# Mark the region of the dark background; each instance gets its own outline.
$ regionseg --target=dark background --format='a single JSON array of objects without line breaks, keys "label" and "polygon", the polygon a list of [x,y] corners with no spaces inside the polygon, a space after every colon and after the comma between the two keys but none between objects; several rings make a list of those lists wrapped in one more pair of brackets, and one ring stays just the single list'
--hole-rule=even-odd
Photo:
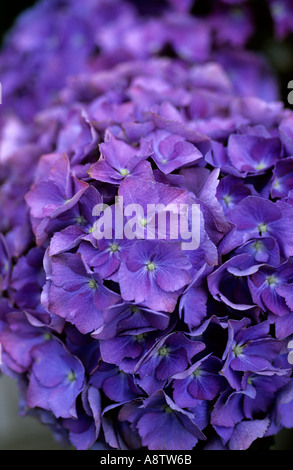
[{"label": "dark background", "polygon": [[[2,41],[3,36],[7,30],[11,27],[16,17],[25,9],[37,3],[37,0],[23,0],[17,3],[12,0],[5,2],[2,0],[0,8],[0,40]],[[4,6],[8,3],[8,7]]]}]

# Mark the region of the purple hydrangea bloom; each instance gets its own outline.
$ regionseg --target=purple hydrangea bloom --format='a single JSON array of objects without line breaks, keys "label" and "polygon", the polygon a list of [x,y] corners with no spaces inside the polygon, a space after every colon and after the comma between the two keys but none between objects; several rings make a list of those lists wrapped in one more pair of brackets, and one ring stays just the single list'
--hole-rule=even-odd
[{"label": "purple hydrangea bloom", "polygon": [[184,370],[191,361],[191,359],[205,347],[204,344],[198,341],[193,341],[189,339],[183,334],[179,332],[175,332],[159,339],[156,343],[137,365],[136,368],[140,378],[137,383],[150,395],[163,388],[166,381],[172,375],[176,374]]},{"label": "purple hydrangea bloom", "polygon": [[281,160],[275,165],[274,172],[274,178],[272,179],[271,194],[272,198],[285,199],[287,198],[292,186],[292,182],[293,172],[292,173],[293,165],[293,159],[289,157],[287,159]]},{"label": "purple hydrangea bloom", "polygon": [[[179,449],[184,450],[194,447],[198,440],[204,438],[193,414],[180,408],[166,395],[162,391],[158,391],[157,393],[144,400],[141,406],[135,408],[125,407],[120,412],[120,419],[130,421],[137,429],[142,440],[142,444],[152,450],[166,450],[170,449],[175,450]],[[171,435],[168,431],[172,429]]]},{"label": "purple hydrangea bloom", "polygon": [[70,210],[65,228],[55,232],[50,241],[50,246],[49,250],[51,256],[57,255],[82,244],[83,239],[89,241],[92,245],[96,246],[96,240],[92,233],[97,218],[93,215],[94,207],[98,204],[102,204],[102,198],[100,194],[93,186],[89,186],[78,201],[78,205],[76,205]]},{"label": "purple hydrangea bloom", "polygon": [[79,359],[69,354],[59,342],[55,340],[50,340],[40,345],[34,347],[32,354],[33,362],[29,386],[27,392],[27,402],[30,407],[38,407],[52,411],[56,417],[64,417],[62,418],[76,417],[76,399],[82,390],[84,382],[84,369]]},{"label": "purple hydrangea bloom", "polygon": [[275,269],[265,265],[259,269],[260,270],[251,276],[251,281],[249,284],[253,299],[259,306],[262,302],[261,306],[264,311],[266,308],[273,313],[279,316],[285,315],[291,311],[290,304],[290,297],[292,300],[292,293],[290,290],[290,285],[293,279],[292,274],[292,260],[290,259]]},{"label": "purple hydrangea bloom", "polygon": [[[293,428],[292,366],[289,354],[293,331],[293,243],[292,112],[279,101],[278,84],[263,55],[246,48],[258,28],[255,2],[232,0],[211,1],[200,16],[194,1],[141,2],[121,0],[43,0],[20,17],[6,39],[0,54],[0,72],[4,90],[3,111],[0,123],[0,342],[4,372],[18,381],[23,412],[40,418],[57,437],[79,449],[146,449],[155,450],[246,449],[285,428]],[[267,11],[274,22],[276,38],[285,38],[291,30],[291,2],[268,0]],[[184,235],[196,233],[194,245],[189,246]],[[177,233],[175,219],[183,230]]]},{"label": "purple hydrangea bloom", "polygon": [[[122,298],[127,301],[133,301],[143,304],[149,308],[161,311],[172,312],[174,309],[180,292],[190,281],[190,276],[188,272],[191,266],[188,259],[181,250],[180,245],[170,242],[170,244],[143,240],[135,243],[131,247],[126,253],[119,269],[119,282],[121,289]],[[174,273],[174,262],[177,270]]]},{"label": "purple hydrangea bloom", "polygon": [[174,135],[164,131],[158,131],[152,135],[148,136],[151,140],[152,146],[154,150],[153,158],[159,169],[164,173],[170,173],[176,169],[201,158],[202,156],[201,152],[192,144],[185,141],[183,137]]},{"label": "purple hydrangea bloom", "polygon": [[[162,332],[158,333],[152,327],[144,328],[146,327],[133,330],[120,330],[111,338],[102,338],[100,344],[101,358],[107,363],[117,365],[124,372],[129,373],[133,373],[138,363],[155,343],[158,337],[162,336]],[[95,332],[93,335],[99,337]]]},{"label": "purple hydrangea bloom", "polygon": [[[62,155],[55,154],[44,157],[44,162],[40,164],[37,183],[31,190],[26,197],[27,202],[30,208],[32,217],[40,219],[47,217],[56,217],[75,204],[87,187],[83,182],[79,182],[75,177],[70,175],[70,164],[67,155]],[[66,203],[66,209],[64,205]]]},{"label": "purple hydrangea bloom", "polygon": [[62,418],[62,426],[67,432],[70,438],[70,441],[77,450],[87,450],[93,446],[100,433],[101,427],[101,398],[99,390],[91,386],[86,386],[82,392],[83,406],[78,407],[77,414],[78,418]]},{"label": "purple hydrangea bloom", "polygon": [[[10,282],[10,287],[12,290],[11,295],[13,298],[14,302],[19,308],[26,309],[36,309],[40,307],[40,293],[45,281],[45,277],[43,269],[44,248],[32,248],[26,256],[20,257],[14,267]],[[16,293],[12,294],[13,290]]]},{"label": "purple hydrangea bloom", "polygon": [[125,402],[130,401],[136,398],[141,392],[139,388],[135,383],[132,375],[125,373],[115,366],[111,364],[100,362],[98,369],[92,374],[91,379],[91,385],[98,389],[102,389],[106,396],[111,400],[115,402],[121,403]]},{"label": "purple hydrangea bloom", "polygon": [[288,34],[292,32],[292,25],[291,21],[293,13],[292,4],[287,0],[270,0],[269,5],[270,3],[271,14],[274,21],[275,27],[275,32],[280,39],[284,39]]},{"label": "purple hydrangea bloom", "polygon": [[281,152],[281,144],[279,138],[266,138],[255,135],[236,135],[232,134],[229,139],[228,146],[228,156],[233,166],[238,170],[241,175],[245,176],[251,172],[255,173],[258,171],[265,171],[272,167],[275,164],[279,157]]},{"label": "purple hydrangea bloom", "polygon": [[[35,346],[43,343],[52,336],[45,325],[37,327],[32,321],[32,317],[28,314],[19,311],[8,305],[5,305],[6,315],[6,321],[0,332],[0,340],[2,348],[2,354],[6,363],[12,371],[19,373],[23,373],[31,366],[33,359],[31,353],[31,349]],[[0,310],[4,310],[4,305],[2,305]]]},{"label": "purple hydrangea bloom", "polygon": [[229,338],[227,344],[226,350],[223,356],[225,361],[222,372],[229,382],[231,386],[237,390],[241,390],[241,386],[237,383],[239,380],[242,372],[250,371],[262,375],[271,375],[272,373],[281,374],[285,372],[273,366],[272,362],[277,356],[280,351],[281,345],[277,339],[269,337],[269,326],[268,322],[263,322],[258,325],[248,327],[250,321],[245,318],[240,321],[230,321],[228,327]]},{"label": "purple hydrangea bloom", "polygon": [[[52,260],[51,269],[48,280],[48,285],[45,287],[43,301],[48,307],[49,311],[65,319],[76,326],[83,333],[88,333],[95,330],[103,324],[103,311],[113,304],[118,302],[121,297],[104,286],[99,275],[92,272],[86,264],[80,254],[62,254]],[[84,319],[84,311],[86,311],[87,320]]]},{"label": "purple hydrangea bloom", "polygon": [[130,175],[146,177],[150,172],[149,163],[145,161],[150,155],[152,153],[149,144],[142,139],[139,151],[122,141],[117,140],[115,137],[110,135],[108,140],[101,144],[100,147],[101,159],[90,168],[90,176],[94,179],[115,184],[119,184],[126,176]]},{"label": "purple hydrangea bloom", "polygon": [[283,256],[287,257],[292,256],[293,250],[293,239],[290,221],[293,214],[292,206],[284,201],[278,201],[275,203],[267,199],[257,196],[250,196],[239,202],[236,209],[231,210],[227,216],[228,219],[236,228],[228,235],[227,240],[223,244],[223,249],[226,252],[247,241],[251,238],[267,236],[270,236],[276,240],[279,246],[280,252]]},{"label": "purple hydrangea bloom", "polygon": [[177,373],[175,374],[173,384],[175,402],[178,406],[185,407],[194,407],[202,400],[213,400],[217,395],[221,387],[221,378],[218,373],[221,367],[221,362],[217,357],[207,356],[194,363],[194,364],[183,372]]}]

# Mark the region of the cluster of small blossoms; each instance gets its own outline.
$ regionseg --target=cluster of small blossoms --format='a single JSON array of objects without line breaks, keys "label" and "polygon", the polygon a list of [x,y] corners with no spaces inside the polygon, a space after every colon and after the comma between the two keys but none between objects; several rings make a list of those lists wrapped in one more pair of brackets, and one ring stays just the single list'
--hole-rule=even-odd
[{"label": "cluster of small blossoms", "polygon": [[[145,59],[156,54],[164,54],[167,50],[189,62],[204,62],[211,59],[219,61],[225,68],[230,70],[234,83],[241,92],[245,89],[243,73],[248,81],[253,81],[254,68],[258,67],[256,58],[245,52],[244,48],[254,35],[257,28],[255,7],[259,2],[232,0],[165,0],[144,2],[139,0],[87,0],[82,3],[77,0],[43,0],[22,14],[11,31],[6,35],[0,58],[0,73],[5,99],[2,106],[2,112],[14,110],[18,118],[24,119],[28,123],[33,119],[36,112],[54,102],[58,102],[60,88],[67,84],[77,74],[109,69],[118,63],[132,59]],[[293,19],[291,0],[268,0],[266,8],[272,11],[271,16],[276,19],[276,38],[281,39],[292,31]],[[268,76],[263,91],[246,88],[246,92],[253,94],[263,93],[264,97],[270,80]],[[199,5],[200,15],[191,14],[192,9]],[[201,2],[205,7],[202,12]]]},{"label": "cluster of small blossoms", "polygon": [[[30,100],[34,123],[24,124],[11,113],[3,119],[1,142],[0,237],[0,336],[3,364],[0,370],[18,380],[22,413],[34,415],[51,428],[56,438],[79,449],[229,449],[247,449],[259,438],[276,435],[283,427],[293,427],[292,366],[288,361],[288,344],[293,334],[293,113],[276,100],[276,86],[261,59],[238,49],[227,55],[220,49],[210,49],[208,23],[189,14],[190,2],[170,2],[176,10],[184,3],[184,11],[170,11],[142,19],[133,5],[110,0],[121,8],[114,21],[109,12],[90,18],[103,50],[89,65],[88,56],[78,71],[70,69],[56,100],[45,96],[45,102]],[[139,220],[140,236],[97,237],[97,226],[107,211],[114,220],[118,197],[128,207],[136,203],[145,211],[148,204],[170,206],[176,211],[186,206],[190,225],[193,206],[198,207],[199,245],[191,250],[167,231],[166,238],[144,236],[151,221],[144,215]],[[55,79],[50,59],[39,57],[41,70],[49,81]],[[50,0],[52,21],[60,15],[68,2]],[[85,14],[97,4],[106,9],[108,2],[87,1],[75,11]],[[74,63],[76,56],[70,43],[60,58]],[[31,12],[39,18],[49,7],[46,2]],[[25,29],[27,42],[32,48],[37,35]],[[163,48],[171,42],[174,58],[163,53]],[[15,40],[24,30],[20,27],[14,30]],[[125,224],[131,220],[131,213],[123,213]],[[248,75],[240,79],[243,68]],[[97,214],[96,207],[106,208]]]}]

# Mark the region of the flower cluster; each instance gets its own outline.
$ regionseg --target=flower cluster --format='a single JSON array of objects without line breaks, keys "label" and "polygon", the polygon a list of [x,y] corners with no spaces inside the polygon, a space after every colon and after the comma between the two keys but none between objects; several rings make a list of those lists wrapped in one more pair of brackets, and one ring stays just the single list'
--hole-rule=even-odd
[{"label": "flower cluster", "polygon": [[[293,333],[293,113],[276,100],[276,85],[261,58],[236,49],[229,54],[210,45],[211,30],[216,27],[228,34],[227,18],[220,15],[203,19],[188,14],[192,2],[170,1],[173,9],[145,18],[130,3],[85,1],[80,7],[78,2],[52,1],[42,3],[24,17],[12,35],[16,44],[39,49],[39,54],[28,55],[27,71],[32,74],[32,58],[45,79],[40,78],[40,100],[28,95],[18,99],[12,86],[13,105],[35,117],[33,123],[23,124],[11,113],[3,121],[1,140],[0,193],[1,210],[0,267],[0,339],[4,371],[19,382],[23,412],[37,415],[61,441],[69,442],[78,449],[248,449],[256,439],[274,435],[284,427],[293,427],[292,368],[288,361],[288,343]],[[187,209],[188,226],[192,225],[192,207],[198,207],[199,246],[191,250],[173,236],[167,223],[167,238],[145,237],[150,220],[142,216],[138,221],[141,237],[97,236],[97,222],[114,219],[118,197],[128,206],[138,204],[144,210],[147,204],[171,206],[177,215],[183,205]],[[28,31],[26,21],[36,25],[40,16],[63,28],[63,14],[84,19],[87,36],[98,39],[89,45],[81,41],[80,23],[68,22],[69,32],[64,31],[64,44],[56,57],[56,41],[42,31]],[[56,100],[43,93],[62,86]],[[174,58],[163,53],[164,46],[172,44]],[[65,60],[68,76],[54,74],[63,70],[59,62]],[[114,20],[108,4],[119,6]],[[132,214],[124,212],[124,222],[129,224]],[[236,31],[246,37],[249,26]],[[100,46],[101,52],[92,58],[93,49]],[[88,32],[86,20],[90,22],[95,33]],[[238,80],[244,67],[246,80]],[[36,38],[48,41],[47,49]],[[97,214],[97,206],[105,209]]]},{"label": "flower cluster", "polygon": [[[14,28],[7,34],[0,57],[0,77],[6,97],[1,110],[13,111],[28,123],[32,120],[36,112],[58,100],[60,89],[78,74],[101,70],[111,69],[115,64],[132,59],[145,59],[154,55],[170,52],[189,62],[203,62],[213,59],[219,61],[225,68],[230,70],[234,84],[240,91],[255,95],[263,94],[265,98],[274,99],[271,80],[267,74],[265,87],[254,88],[255,68],[261,67],[259,73],[264,73],[262,60],[245,52],[244,47],[254,35],[257,28],[257,17],[254,4],[248,1],[230,0],[203,2],[206,7],[200,15],[190,15],[190,9],[201,2],[190,0],[172,0],[157,2],[153,0],[142,2],[138,0],[88,0],[82,4],[76,0],[43,0],[20,16]],[[293,18],[292,7],[289,0],[270,0],[267,5],[276,21],[276,30],[280,39],[292,31]],[[136,5],[141,8],[145,7],[146,11],[139,12]],[[247,80],[243,80],[244,69]]]}]

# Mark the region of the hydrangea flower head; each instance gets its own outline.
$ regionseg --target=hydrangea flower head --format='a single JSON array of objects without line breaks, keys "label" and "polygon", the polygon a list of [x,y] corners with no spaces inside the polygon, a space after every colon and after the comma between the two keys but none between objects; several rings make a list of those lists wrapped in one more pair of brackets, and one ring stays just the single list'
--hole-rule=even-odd
[{"label": "hydrangea flower head", "polygon": [[[49,425],[54,435],[77,449],[126,449],[174,450],[209,449],[244,450],[293,425],[293,372],[289,354],[293,331],[293,217],[292,112],[279,101],[276,82],[264,57],[245,48],[257,27],[254,7],[251,2],[231,0],[212,1],[200,16],[192,0],[160,2],[109,1],[43,0],[20,18],[7,37],[0,56],[0,73],[5,89],[0,137],[0,339],[3,363],[1,370],[19,382],[22,405]],[[290,1],[268,0],[277,38],[289,34],[292,15]],[[28,88],[33,79],[38,76],[38,86]],[[19,73],[21,63],[26,73]]]}]

